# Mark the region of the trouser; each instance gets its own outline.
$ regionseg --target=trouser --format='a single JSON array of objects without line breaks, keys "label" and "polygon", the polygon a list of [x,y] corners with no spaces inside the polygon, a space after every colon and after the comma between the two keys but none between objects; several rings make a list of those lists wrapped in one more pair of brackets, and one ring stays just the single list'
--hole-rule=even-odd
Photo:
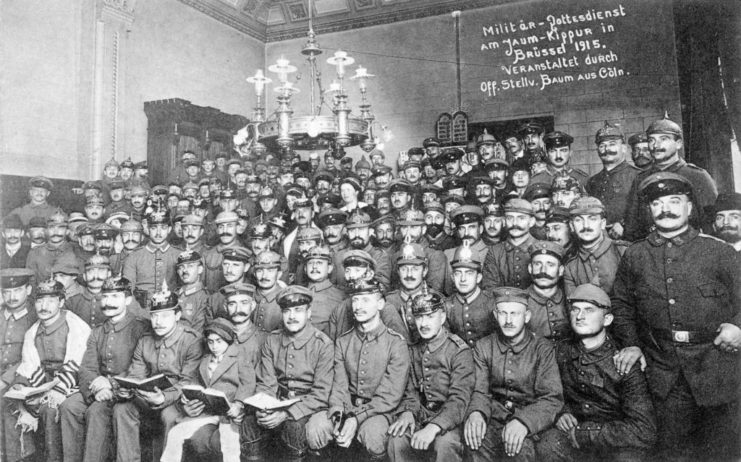
[{"label": "trouser", "polygon": [[618,462],[640,462],[649,459],[647,450],[639,448],[615,447],[594,447],[578,449],[572,446],[568,434],[556,428],[552,428],[539,434],[539,439],[535,445],[538,460],[542,462],[561,462],[570,461],[599,462],[603,461]]},{"label": "trouser", "polygon": [[699,459],[706,460],[734,460],[741,456],[739,441],[741,430],[739,423],[739,401],[711,407],[707,407],[698,405],[683,374],[680,374],[678,380],[664,399],[654,398],[653,402],[657,417],[658,431],[658,448],[661,456],[671,460],[682,460],[682,456],[690,460]]},{"label": "trouser", "polygon": [[271,437],[275,436],[279,437],[286,450],[288,458],[301,459],[306,455],[309,448],[309,444],[307,440],[307,431],[306,427],[310,419],[310,415],[298,420],[287,420],[277,427],[273,429],[267,429],[259,425],[255,413],[244,417],[241,426],[240,440],[242,447],[242,452],[249,458],[258,459],[265,456],[265,449]]},{"label": "trouser", "polygon": [[139,462],[141,458],[140,429],[143,418],[156,425],[161,425],[162,434],[157,436],[166,435],[181,415],[175,403],[160,410],[154,410],[144,401],[138,397],[128,401],[116,403],[113,409],[113,428],[116,441],[116,462]]},{"label": "trouser", "polygon": [[423,461],[450,462],[458,462],[462,461],[463,453],[463,448],[461,428],[457,427],[443,434],[439,434],[427,450],[417,450],[411,447],[411,436],[407,434],[397,437],[390,437],[388,441],[388,446],[387,450],[390,462]]},{"label": "trouser", "polygon": [[75,393],[66,399],[60,407],[60,417],[62,424],[62,437],[64,458],[65,462],[75,462],[79,461],[94,462],[106,460],[111,450],[113,429],[112,424],[113,407],[116,401],[95,401],[87,406],[81,393]]},{"label": "trouser", "polygon": [[31,432],[21,433],[21,428],[16,426],[18,417],[14,414],[18,408],[17,401],[8,399],[3,399],[2,404],[2,416],[3,436],[4,440],[3,448],[4,452],[0,456],[0,460],[10,462],[15,462],[25,457],[30,456],[36,452],[34,433]]},{"label": "trouser", "polygon": [[[386,455],[386,446],[388,439],[388,435],[389,421],[386,415],[377,415],[367,419],[360,424],[356,433],[356,438],[372,459],[385,459]],[[326,446],[329,442],[333,440],[333,424],[324,410],[313,415],[309,426],[307,426],[307,436],[310,440],[315,439],[320,448]]]},{"label": "trouser", "polygon": [[515,462],[536,461],[534,441],[531,436],[527,436],[524,440],[521,450],[517,455],[510,457],[505,453],[502,437],[503,424],[495,420],[490,420],[487,426],[487,430],[484,436],[481,447],[477,451],[472,450],[466,446],[466,452],[469,456],[472,462],[486,462],[494,460],[505,460]]}]

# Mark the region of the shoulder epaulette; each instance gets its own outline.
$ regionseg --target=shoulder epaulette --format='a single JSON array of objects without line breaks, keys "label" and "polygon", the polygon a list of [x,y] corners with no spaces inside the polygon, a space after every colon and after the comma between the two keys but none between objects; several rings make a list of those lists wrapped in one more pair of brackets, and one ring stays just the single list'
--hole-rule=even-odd
[{"label": "shoulder epaulette", "polygon": [[406,338],[401,334],[389,327],[387,327],[387,331],[391,334],[398,337],[406,342]]},{"label": "shoulder epaulette", "polygon": [[269,335],[280,335],[284,332],[283,331],[282,329],[276,329],[270,332],[269,331]]},{"label": "shoulder epaulette", "polygon": [[468,344],[465,341],[455,334],[450,333],[448,337],[449,339],[459,347],[459,349],[468,349],[470,348]]},{"label": "shoulder epaulette", "polygon": [[709,238],[719,242],[723,243],[727,245],[731,245],[729,243],[719,238],[718,237],[703,233],[699,233],[698,235],[702,237]]},{"label": "shoulder epaulette", "polygon": [[329,344],[333,343],[331,339],[326,334],[319,330],[318,330],[314,333],[314,337],[320,340],[325,344]]},{"label": "shoulder epaulette", "polygon": [[627,247],[631,246],[632,244],[631,242],[624,240],[613,240],[613,242],[615,245]]},{"label": "shoulder epaulette", "polygon": [[580,169],[575,167],[572,167],[571,170],[576,173],[580,174],[587,177],[589,176],[587,173]]},{"label": "shoulder epaulette", "polygon": [[355,330],[355,327],[351,327],[351,328],[340,335],[339,337],[343,337],[346,336],[351,333]]},{"label": "shoulder epaulette", "polygon": [[696,165],[692,163],[687,162],[685,165],[688,167],[698,170],[700,170],[704,171],[704,169],[703,168]]},{"label": "shoulder epaulette", "polygon": [[183,325],[184,331],[184,333],[188,333],[198,338],[202,337],[202,334],[198,332],[194,329],[188,325]]}]

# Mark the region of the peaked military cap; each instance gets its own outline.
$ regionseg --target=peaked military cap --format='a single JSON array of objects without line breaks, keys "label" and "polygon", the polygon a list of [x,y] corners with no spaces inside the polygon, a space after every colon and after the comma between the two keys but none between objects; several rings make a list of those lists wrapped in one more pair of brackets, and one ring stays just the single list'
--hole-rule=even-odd
[{"label": "peaked military cap", "polygon": [[250,261],[251,257],[250,252],[245,248],[239,247],[225,248],[221,252],[224,260],[238,261],[246,263]]},{"label": "peaked military cap", "polygon": [[140,221],[129,219],[122,224],[120,230],[122,232],[143,232],[143,227]]},{"label": "peaked military cap", "polygon": [[424,213],[419,210],[410,208],[404,211],[399,218],[396,225],[403,226],[416,226],[425,224],[424,219]]},{"label": "peaked military cap", "polygon": [[437,211],[441,213],[445,214],[445,209],[442,203],[436,200],[427,203],[423,208],[425,214],[428,212],[433,211]]},{"label": "peaked military cap", "polygon": [[362,250],[350,249],[344,253],[343,263],[343,267],[367,267],[375,271],[375,262],[370,254]]},{"label": "peaked military cap", "polygon": [[327,246],[322,245],[318,245],[311,248],[308,252],[306,256],[306,261],[317,259],[321,260],[325,260],[332,263],[332,254],[330,250]]},{"label": "peaked military cap", "polygon": [[442,201],[443,205],[453,202],[461,205],[465,203],[465,198],[462,196],[458,194],[447,194],[443,197]]},{"label": "peaked military cap", "polygon": [[374,293],[382,293],[383,288],[379,282],[374,278],[367,280],[359,280],[349,284],[348,293],[350,296],[367,294]]},{"label": "peaked military cap", "polygon": [[96,240],[103,240],[114,239],[118,235],[118,231],[110,225],[106,224],[101,224],[96,227],[93,235]]},{"label": "peaked military cap", "polygon": [[479,206],[475,205],[463,205],[450,212],[450,220],[458,226],[470,223],[481,223],[483,219],[484,215],[483,209]]},{"label": "peaked military cap", "polygon": [[484,216],[496,216],[500,217],[503,216],[503,212],[501,204],[495,201],[492,201],[487,203],[484,207]]},{"label": "peaked military cap", "polygon": [[62,254],[54,263],[51,269],[51,274],[77,275],[80,273],[79,268],[79,263],[74,255],[68,254]]},{"label": "peaked military cap", "polygon": [[461,159],[464,155],[464,151],[460,149],[455,147],[446,148],[442,151],[440,155],[446,163],[453,162]]},{"label": "peaked military cap", "polygon": [[299,285],[289,285],[279,292],[276,298],[278,304],[282,310],[288,309],[292,307],[310,305],[313,299],[313,294],[311,290]]},{"label": "peaked military cap", "polygon": [[508,162],[503,158],[495,156],[487,160],[484,164],[484,168],[487,172],[491,170],[499,169],[500,170],[509,168]]},{"label": "peaked military cap", "polygon": [[538,123],[534,122],[529,122],[520,126],[518,130],[518,135],[522,138],[529,134],[533,134],[542,135],[544,132],[544,127]]},{"label": "peaked military cap", "polygon": [[485,174],[483,175],[479,174],[479,175],[474,176],[470,181],[471,186],[475,187],[482,184],[493,186],[494,184],[494,179]]},{"label": "peaked military cap", "polygon": [[304,228],[298,230],[296,236],[296,240],[299,241],[313,240],[317,240],[321,241],[323,239],[323,235],[321,230],[312,226]]},{"label": "peaked military cap", "polygon": [[546,223],[569,223],[570,219],[570,210],[564,207],[558,206],[553,206],[548,212],[546,218]]},{"label": "peaked military cap", "polygon": [[204,328],[204,337],[208,337],[209,334],[215,334],[222,338],[226,343],[231,344],[236,340],[237,336],[234,326],[230,320],[222,317],[216,317],[208,322]]},{"label": "peaked military cap", "polygon": [[226,211],[224,212],[220,212],[216,217],[214,221],[216,224],[237,222],[239,218],[235,212],[230,212]]},{"label": "peaked military cap", "polygon": [[562,260],[565,253],[564,248],[556,242],[543,240],[541,241],[537,241],[530,246],[529,251],[531,258],[540,255],[550,255],[556,257],[560,261]]},{"label": "peaked military cap", "polygon": [[280,268],[281,264],[281,257],[278,253],[271,250],[267,250],[258,254],[255,259],[255,264],[254,266],[256,269],[261,268]]},{"label": "peaked military cap", "polygon": [[414,156],[424,156],[426,155],[426,151],[421,147],[412,147],[407,150],[407,154],[409,157]]},{"label": "peaked military cap", "polygon": [[199,252],[192,250],[187,250],[180,253],[177,258],[176,266],[178,266],[194,262],[202,262],[202,258]]},{"label": "peaked military cap", "polygon": [[693,197],[693,190],[691,184],[684,176],[670,172],[658,172],[650,175],[640,182],[639,187],[640,193],[645,200],[649,202],[661,197],[669,195],[677,195],[684,194],[691,198]]},{"label": "peaked military cap", "polygon": [[517,303],[527,306],[528,304],[529,295],[527,291],[519,288],[513,287],[503,286],[494,289],[492,292],[495,298],[495,304],[510,302]]},{"label": "peaked military cap", "polygon": [[443,179],[443,188],[447,190],[465,188],[467,181],[463,177],[457,176],[451,175],[453,176],[448,176]]},{"label": "peaked military cap", "polygon": [[345,223],[346,228],[349,229],[367,227],[371,226],[372,221],[370,216],[366,213],[356,209],[350,215],[347,219]]},{"label": "peaked military cap", "polygon": [[53,184],[51,180],[46,177],[41,176],[37,176],[30,179],[28,185],[29,183],[29,188],[36,187],[45,189],[49,191],[53,190]]},{"label": "peaked military cap", "polygon": [[335,225],[339,224],[343,224],[347,221],[348,217],[347,213],[341,210],[332,208],[323,211],[318,215],[317,222],[318,226],[323,228],[327,226]]},{"label": "peaked military cap", "polygon": [[549,133],[545,135],[543,139],[546,149],[550,149],[554,148],[570,146],[574,141],[573,137],[566,133],[559,131],[555,131]]},{"label": "peaked military cap", "polygon": [[523,198],[529,201],[532,201],[539,198],[550,198],[552,193],[550,185],[543,183],[536,183],[528,185],[524,193]]},{"label": "peaked military cap", "polygon": [[640,143],[646,143],[648,142],[648,138],[645,132],[639,132],[632,135],[628,138],[628,144],[632,147],[637,144]]},{"label": "peaked military cap", "polygon": [[534,210],[530,202],[524,199],[516,198],[512,198],[505,203],[503,208],[505,213],[512,212],[522,213],[530,215],[534,215]]},{"label": "peaked military cap", "polygon": [[402,178],[398,178],[393,180],[389,183],[388,188],[391,193],[398,191],[402,191],[404,192],[411,193],[413,188],[412,184],[407,180]]},{"label": "peaked military cap", "polygon": [[0,286],[4,289],[11,289],[23,286],[29,283],[34,275],[34,272],[25,268],[8,268],[0,270]]},{"label": "peaked military cap", "polygon": [[604,290],[595,285],[587,283],[577,286],[571,294],[567,298],[570,303],[579,302],[586,302],[603,309],[610,310],[611,308],[611,302],[610,298]]},{"label": "peaked military cap", "polygon": [[595,197],[588,196],[578,198],[572,202],[569,208],[569,212],[571,216],[582,215],[592,215],[605,213],[605,208],[601,201]]},{"label": "peaked military cap", "polygon": [[440,142],[437,138],[431,137],[424,139],[423,143],[423,147],[425,148],[432,147],[438,147],[440,146]]},{"label": "peaked military cap", "polygon": [[226,298],[236,295],[242,294],[247,295],[254,298],[256,288],[254,285],[242,282],[238,282],[236,283],[227,285],[221,288],[220,291]]},{"label": "peaked military cap", "polygon": [[393,169],[389,166],[385,165],[379,165],[381,166],[377,166],[372,169],[372,177],[375,177],[391,173]]},{"label": "peaked military cap", "polygon": [[399,254],[396,261],[397,266],[410,265],[427,265],[428,263],[424,248],[419,243],[404,243],[401,247]]}]

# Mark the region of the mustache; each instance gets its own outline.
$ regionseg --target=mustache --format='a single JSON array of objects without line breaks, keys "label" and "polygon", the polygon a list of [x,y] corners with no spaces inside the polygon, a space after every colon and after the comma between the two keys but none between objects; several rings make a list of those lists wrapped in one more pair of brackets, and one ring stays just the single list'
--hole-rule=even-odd
[{"label": "mustache", "polygon": [[118,308],[118,307],[110,305],[102,305],[101,308],[102,311],[113,310],[119,309]]},{"label": "mustache", "polygon": [[231,237],[235,235],[237,233],[224,232],[219,234],[219,237]]},{"label": "mustache", "polygon": [[514,325],[510,323],[507,323],[503,325],[502,328],[512,328],[516,327]]},{"label": "mustache", "polygon": [[579,231],[585,233],[589,232],[593,232],[596,231],[590,228],[584,228]]},{"label": "mustache", "polygon": [[556,280],[557,278],[548,274],[543,272],[542,272],[537,273],[532,275],[532,279],[541,279]]},{"label": "mustache", "polygon": [[403,281],[410,282],[415,282],[416,280],[416,278],[407,276],[403,278]]},{"label": "mustache", "polygon": [[735,232],[739,230],[739,227],[735,226],[724,226],[720,228],[717,230],[720,232],[728,231],[733,232]]},{"label": "mustache", "polygon": [[663,212],[657,216],[656,219],[665,219],[663,218],[677,219],[681,217],[671,212]]}]

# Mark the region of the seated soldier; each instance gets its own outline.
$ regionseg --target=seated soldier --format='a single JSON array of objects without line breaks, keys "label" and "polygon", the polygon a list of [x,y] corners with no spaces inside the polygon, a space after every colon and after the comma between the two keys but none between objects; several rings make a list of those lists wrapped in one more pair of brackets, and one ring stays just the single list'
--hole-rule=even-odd
[{"label": "seated soldier", "polygon": [[200,334],[203,330],[206,320],[206,313],[211,311],[208,305],[210,300],[210,296],[201,281],[201,277],[204,267],[202,256],[196,251],[187,250],[179,254],[176,265],[176,271],[181,283],[177,293],[182,312],[181,321],[188,323],[193,330]]},{"label": "seated soldier", "polygon": [[[162,423],[165,436],[179,415],[177,404],[182,392],[179,386],[183,383],[194,382],[202,354],[201,335],[180,322],[181,310],[176,293],[168,292],[165,286],[163,291],[155,293],[151,300],[150,312],[153,335],[145,335],[137,343],[131,364],[125,376],[135,379],[144,379],[159,374],[164,374],[173,385],[165,390],[156,388],[152,391],[122,388],[118,393],[119,401],[113,407],[114,434],[117,444],[117,461],[141,461],[140,427],[143,419]],[[160,430],[155,425],[154,430]]]},{"label": "seated soldier", "polygon": [[384,460],[386,456],[386,446],[390,421],[402,400],[409,371],[409,354],[406,342],[403,336],[386,327],[379,314],[385,308],[380,283],[372,279],[357,282],[351,292],[353,313],[356,326],[336,341],[334,359],[334,379],[329,400],[330,408],[316,428],[320,447],[332,440],[340,447],[348,449],[356,438],[372,460]]},{"label": "seated soldier", "polygon": [[141,319],[129,308],[133,302],[130,282],[123,277],[107,278],[101,289],[102,296],[100,309],[106,321],[92,329],[79,371],[79,392],[72,395],[61,405],[60,410],[64,456],[65,461],[95,461],[106,460],[113,442],[112,417],[113,407],[117,400],[118,383],[110,377],[125,373],[131,362],[135,347],[140,338],[151,331],[151,326],[148,320]]},{"label": "seated soldier", "polygon": [[556,421],[556,427],[545,432],[537,446],[538,458],[545,461],[602,460],[630,461],[647,460],[647,452],[656,441],[656,426],[653,407],[644,373],[637,364],[626,374],[620,374],[615,366],[613,358],[619,349],[606,330],[613,320],[610,299],[603,289],[591,284],[577,286],[568,298],[570,323],[578,339],[561,342],[557,346],[557,359],[563,384],[565,404]]},{"label": "seated soldier", "polygon": [[410,347],[411,363],[411,372],[397,419],[389,428],[390,438],[388,446],[388,455],[392,462],[412,460],[433,460],[441,462],[462,461],[463,453],[461,426],[472,395],[475,378],[472,351],[460,337],[450,333],[444,326],[446,317],[443,297],[438,293],[425,291],[411,299],[411,309],[416,327],[422,340]]},{"label": "seated soldier", "polygon": [[469,455],[474,462],[499,460],[507,456],[511,461],[536,461],[534,441],[539,434],[551,427],[557,412],[563,407],[562,388],[554,351],[550,341],[536,336],[526,326],[531,317],[528,308],[528,292],[514,287],[502,287],[495,290],[496,303],[494,313],[499,325],[498,331],[478,341],[474,351],[476,371],[476,383],[464,429],[464,436]]},{"label": "seated soldier", "polygon": [[236,284],[242,284],[250,268],[250,264],[251,256],[248,250],[244,248],[230,248],[223,251],[223,257],[221,265],[222,276],[227,283],[217,291],[211,294],[208,304],[208,310],[205,317],[209,321],[217,316],[228,317],[225,304],[225,294],[228,289]]},{"label": "seated soldier", "polygon": [[257,373],[257,390],[282,400],[299,397],[300,401],[285,409],[271,411],[259,410],[246,416],[242,426],[243,449],[247,458],[251,460],[268,456],[266,451],[271,438],[279,437],[288,458],[293,461],[302,460],[310,450],[317,451],[327,445],[326,438],[321,438],[317,430],[326,420],[329,395],[332,385],[334,353],[334,345],[328,336],[310,324],[311,314],[312,292],[304,287],[293,285],[282,290],[278,297],[278,302],[281,308],[283,329],[272,333],[266,340],[261,349],[261,357]]},{"label": "seated soldier", "polygon": [[229,409],[222,415],[212,415],[207,412],[205,403],[197,399],[188,400],[184,395],[181,397],[182,411],[187,417],[171,428],[166,438],[166,442],[161,461],[169,461],[180,462],[182,458],[184,440],[198,432],[207,433],[201,438],[220,441],[214,454],[221,454],[224,462],[239,462],[240,446],[239,427],[244,417],[244,400],[255,393],[255,370],[251,363],[239,360],[239,347],[235,344],[236,336],[234,326],[229,320],[219,317],[209,322],[205,327],[204,336],[209,351],[200,361],[196,384],[206,388],[222,392],[230,404]]},{"label": "seated soldier", "polygon": [[30,397],[16,403],[18,414],[17,425],[22,433],[31,431],[35,433],[36,447],[44,452],[43,460],[52,461],[63,461],[61,426],[58,418],[60,405],[74,392],[77,386],[77,373],[84,354],[90,329],[87,324],[73,313],[62,309],[64,304],[64,289],[61,283],[51,280],[40,282],[37,288],[35,306],[38,319],[25,334],[22,352],[22,360],[16,371],[15,383],[12,388],[19,389],[24,386],[43,387],[47,390],[43,394]]}]

